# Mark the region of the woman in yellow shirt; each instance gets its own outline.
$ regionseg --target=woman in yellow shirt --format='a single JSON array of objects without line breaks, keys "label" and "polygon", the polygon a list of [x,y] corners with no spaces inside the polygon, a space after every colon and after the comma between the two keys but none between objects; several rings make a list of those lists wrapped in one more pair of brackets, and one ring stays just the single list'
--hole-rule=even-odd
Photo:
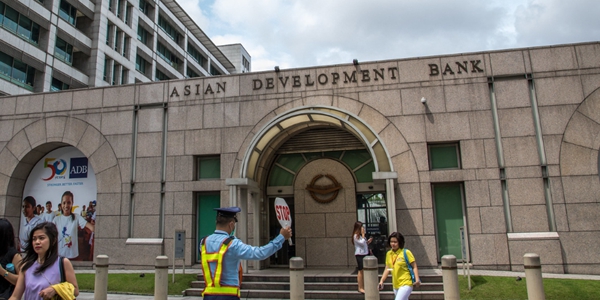
[{"label": "woman in yellow shirt", "polygon": [[386,268],[379,283],[379,290],[383,289],[383,285],[390,271],[392,272],[392,278],[393,288],[395,296],[395,300],[408,300],[413,288],[413,284],[416,288],[420,286],[420,279],[416,261],[411,251],[407,249],[406,252],[406,257],[408,258],[408,262],[412,267],[414,274],[415,282],[413,283],[404,254],[404,249],[405,241],[403,235],[397,232],[393,232],[388,239],[388,243],[391,248],[386,255]]}]

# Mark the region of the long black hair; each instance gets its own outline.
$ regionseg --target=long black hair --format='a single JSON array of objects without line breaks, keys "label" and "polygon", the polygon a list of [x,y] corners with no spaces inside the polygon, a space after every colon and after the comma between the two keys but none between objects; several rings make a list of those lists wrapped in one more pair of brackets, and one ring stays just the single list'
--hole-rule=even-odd
[{"label": "long black hair", "polygon": [[27,245],[25,249],[25,257],[21,261],[20,266],[23,272],[24,272],[32,266],[38,258],[38,255],[35,251],[33,245],[33,237],[34,233],[38,230],[44,230],[49,240],[49,247],[45,256],[44,262],[35,272],[37,275],[53,264],[58,258],[58,231],[55,224],[51,222],[41,222],[34,227],[29,234],[28,239],[29,243]]},{"label": "long black hair", "polygon": [[4,218],[0,218],[0,257],[4,256],[8,252],[10,248],[15,248],[15,237],[14,230],[12,224],[8,220]]}]

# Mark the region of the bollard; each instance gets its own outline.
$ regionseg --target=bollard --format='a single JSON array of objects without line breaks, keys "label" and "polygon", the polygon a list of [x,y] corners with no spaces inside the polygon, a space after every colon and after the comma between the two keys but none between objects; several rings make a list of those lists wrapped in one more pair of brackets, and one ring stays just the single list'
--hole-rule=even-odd
[{"label": "bollard", "polygon": [[168,295],[168,256],[156,256],[155,271],[155,283],[154,300],[166,300]]},{"label": "bollard", "polygon": [[447,300],[460,300],[460,293],[458,281],[457,264],[455,255],[444,255],[442,258],[442,271],[443,277],[444,299]]},{"label": "bollard", "polygon": [[378,262],[376,256],[366,256],[363,260],[363,265],[365,296],[365,300],[379,300],[380,296],[378,286],[379,281],[378,278]]},{"label": "bollard", "polygon": [[524,265],[528,298],[530,300],[545,300],[545,295],[543,285],[542,275],[541,268],[541,263],[539,255],[534,253],[526,253],[524,256]]},{"label": "bollard", "polygon": [[96,258],[96,266],[94,292],[94,300],[107,300],[107,291],[108,277],[109,257],[106,255],[98,255]]},{"label": "bollard", "polygon": [[300,257],[293,257],[289,260],[290,276],[290,300],[304,300],[304,268],[303,259]]}]

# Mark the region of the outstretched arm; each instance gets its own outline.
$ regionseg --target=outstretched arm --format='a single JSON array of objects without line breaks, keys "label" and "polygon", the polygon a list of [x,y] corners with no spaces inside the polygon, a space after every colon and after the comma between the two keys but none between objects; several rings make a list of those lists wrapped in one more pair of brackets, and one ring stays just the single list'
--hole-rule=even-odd
[{"label": "outstretched arm", "polygon": [[273,254],[281,248],[285,240],[290,238],[292,236],[292,232],[290,227],[282,228],[279,235],[267,244],[259,247],[247,245],[239,240],[233,241],[240,244],[236,247],[240,247],[238,254],[240,259],[251,260],[262,260],[267,258]]}]

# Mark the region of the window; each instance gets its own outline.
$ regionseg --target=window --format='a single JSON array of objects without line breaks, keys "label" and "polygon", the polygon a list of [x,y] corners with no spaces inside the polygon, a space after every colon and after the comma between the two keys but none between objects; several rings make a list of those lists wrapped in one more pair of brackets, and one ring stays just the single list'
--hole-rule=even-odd
[{"label": "window", "polygon": [[247,61],[246,57],[242,57],[242,62],[244,70],[242,71],[247,72],[251,71],[250,70],[250,64],[248,60]]},{"label": "window", "polygon": [[61,0],[59,10],[59,17],[70,23],[75,26],[76,24],[76,18],[77,12],[76,8],[71,5],[71,4],[64,0]]},{"label": "window", "polygon": [[112,85],[116,85],[119,83],[119,79],[120,71],[121,66],[117,64],[116,63],[113,67],[112,77],[112,81],[111,83]]},{"label": "window", "polygon": [[52,80],[51,84],[50,91],[56,91],[65,90],[69,89],[69,85],[53,77]]},{"label": "window", "polygon": [[123,45],[122,54],[124,56],[128,59],[129,59],[127,56],[129,49],[130,39],[129,37],[125,35],[125,37],[123,41]]},{"label": "window", "polygon": [[128,70],[126,68],[122,67],[121,74],[121,80],[120,84],[127,84],[128,82]]},{"label": "window", "polygon": [[430,170],[453,169],[461,169],[460,158],[459,143],[451,143],[449,144],[432,144],[428,145],[429,159]]},{"label": "window", "polygon": [[187,71],[186,77],[190,78],[200,77],[200,75],[190,68],[188,66]]},{"label": "window", "polygon": [[165,46],[161,43],[159,42],[157,45],[157,54],[167,62],[173,67],[176,68],[178,67],[179,59]]},{"label": "window", "polygon": [[117,17],[121,18],[123,10],[122,0],[117,0],[117,2],[116,13]]},{"label": "window", "polygon": [[170,78],[165,74],[160,71],[161,70],[156,69],[155,80],[156,81],[169,80]]},{"label": "window", "polygon": [[114,30],[114,25],[109,22],[107,22],[107,26],[106,31],[107,29],[106,36],[106,45],[112,46],[111,45],[111,43],[113,35]]},{"label": "window", "polygon": [[15,59],[6,53],[0,52],[0,78],[4,78],[4,79],[20,86],[29,90],[33,90],[33,85],[35,74],[35,69],[21,61]]},{"label": "window", "polygon": [[40,31],[40,26],[27,17],[21,14],[9,6],[4,4],[5,3],[0,2],[0,25],[10,31],[14,32],[18,36],[26,40],[35,44],[39,44],[38,43]]},{"label": "window", "polygon": [[158,26],[166,32],[168,36],[177,43],[179,43],[179,38],[180,36],[178,31],[168,22],[166,18],[165,18],[161,15],[159,15]]},{"label": "window", "polygon": [[146,74],[146,65],[149,63],[138,54],[137,56],[136,54],[136,70],[144,74]]},{"label": "window", "polygon": [[123,31],[122,31],[118,29],[116,31],[114,43],[114,50],[120,53],[121,41],[123,37]]},{"label": "window", "polygon": [[59,37],[58,36],[56,40],[55,51],[55,57],[61,60],[70,64],[72,63],[73,53],[73,46],[69,44],[65,41]]},{"label": "window", "polygon": [[137,38],[137,39],[143,43],[143,44],[147,45],[148,35],[148,31],[147,31],[139,24],[138,23]]},{"label": "window", "polygon": [[146,15],[147,15],[148,9],[148,5],[145,0],[139,0],[139,7],[138,5],[139,10],[145,14]]},{"label": "window", "polygon": [[194,60],[199,64],[204,67],[205,62],[206,60],[202,54],[194,47],[188,42],[187,49],[187,51]]},{"label": "window", "polygon": [[218,71],[220,70],[218,70],[211,65],[210,68],[210,74],[214,76],[217,76],[222,74]]},{"label": "window", "polygon": [[220,156],[207,156],[203,157],[197,157],[197,180],[208,179],[220,179]]},{"label": "window", "polygon": [[105,82],[109,82],[109,77],[108,79],[110,65],[111,61],[108,57],[105,57],[104,66],[103,75],[103,79]]}]

